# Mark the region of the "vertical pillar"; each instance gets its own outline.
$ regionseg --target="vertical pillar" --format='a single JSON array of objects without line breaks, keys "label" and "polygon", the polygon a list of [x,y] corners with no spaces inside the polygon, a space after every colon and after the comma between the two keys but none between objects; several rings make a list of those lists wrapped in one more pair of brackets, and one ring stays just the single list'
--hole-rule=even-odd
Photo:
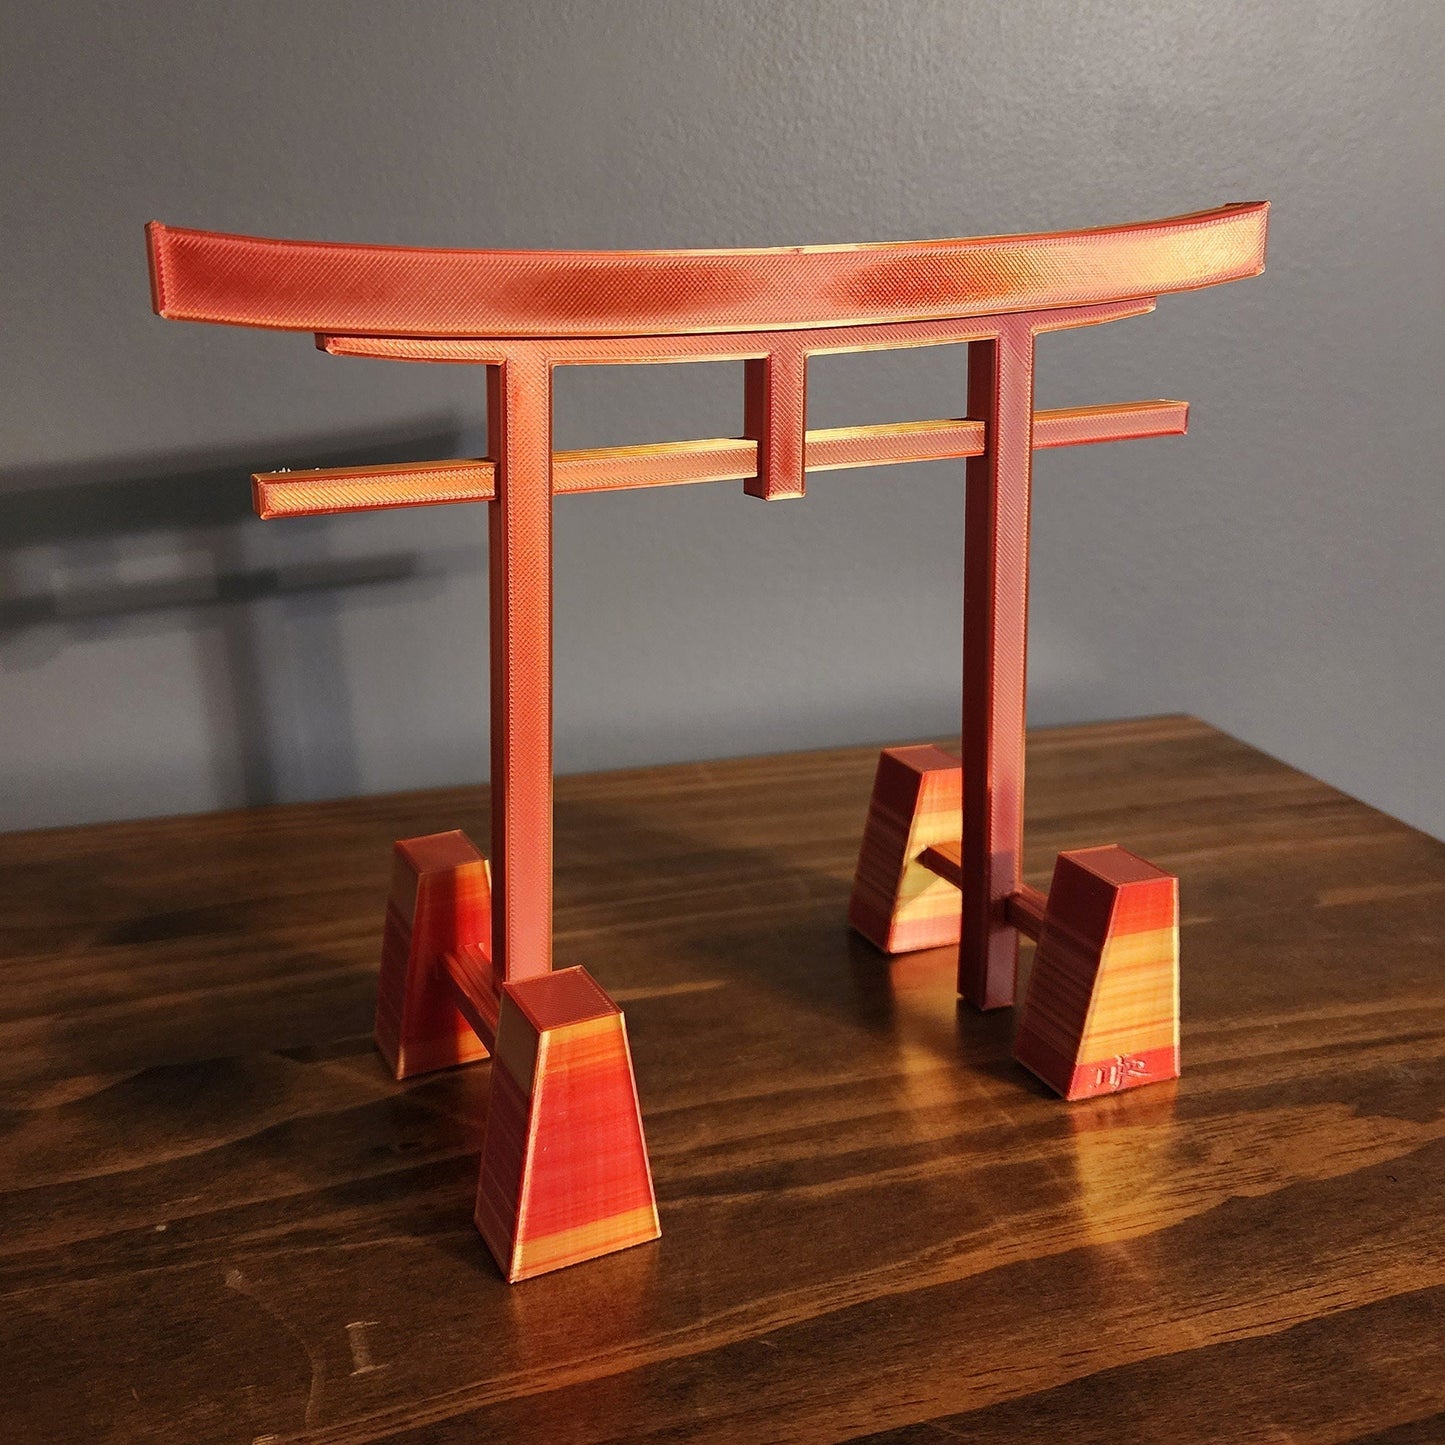
[{"label": "vertical pillar", "polygon": [[518,346],[488,372],[489,441],[496,468],[496,498],[489,510],[493,962],[499,982],[546,974],[551,968],[553,852],[552,781],[552,596],[551,363],[537,348]]},{"label": "vertical pillar", "polygon": [[1007,898],[1021,886],[1021,868],[1034,336],[1030,317],[1002,317],[998,337],[970,343],[968,358],[968,415],[985,423],[985,452],[967,462],[963,695],[963,911],[958,989],[965,999],[984,1010],[1014,1002],[1019,935],[1006,916]]},{"label": "vertical pillar", "polygon": [[758,467],[756,477],[743,483],[746,494],[766,499],[798,498],[805,495],[806,411],[806,354],[798,344],[780,336],[776,347],[768,356],[745,361],[744,433],[758,443]]}]

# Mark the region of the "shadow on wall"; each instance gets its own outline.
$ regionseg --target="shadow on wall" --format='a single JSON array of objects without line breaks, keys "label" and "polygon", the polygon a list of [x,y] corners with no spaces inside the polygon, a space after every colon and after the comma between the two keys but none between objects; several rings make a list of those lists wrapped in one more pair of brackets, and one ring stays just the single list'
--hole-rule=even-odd
[{"label": "shadow on wall", "polygon": [[[287,675],[303,680],[308,715],[326,730],[324,777],[309,779],[321,796],[361,790],[340,620],[350,589],[431,580],[484,565],[472,548],[330,556],[338,533],[329,518],[288,522],[283,538],[261,528],[251,507],[249,476],[281,455],[293,469],[464,455],[465,435],[454,425],[430,419],[404,433],[353,433],[198,455],[179,454],[0,472],[0,686],[19,686],[22,673],[38,674],[67,647],[148,630],[210,634],[220,645],[196,650],[218,793],[254,806],[276,801],[288,791],[282,761],[295,744],[278,730],[276,620],[306,623],[286,629]],[[105,706],[99,687],[93,706]]]}]

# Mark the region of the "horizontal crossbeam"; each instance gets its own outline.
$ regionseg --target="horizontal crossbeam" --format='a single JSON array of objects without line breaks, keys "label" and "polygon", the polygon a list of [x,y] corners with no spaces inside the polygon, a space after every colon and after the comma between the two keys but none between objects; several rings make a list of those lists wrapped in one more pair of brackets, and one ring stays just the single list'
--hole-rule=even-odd
[{"label": "horizontal crossbeam", "polygon": [[500,1004],[499,988],[492,962],[486,949],[476,945],[467,945],[454,952],[442,954],[439,960],[440,976],[451,991],[456,1006],[488,1051],[494,1051]]},{"label": "horizontal crossbeam", "polygon": [[[1005,906],[1008,922],[1035,942],[1041,937],[1048,901],[1038,890],[1024,885],[1006,899]],[[961,889],[963,885],[962,841],[949,840],[928,846],[919,857],[919,862],[935,875]]]},{"label": "horizontal crossbeam", "polygon": [[[264,519],[401,507],[495,500],[495,464],[489,458],[261,473],[253,476],[255,511]],[[558,495],[753,478],[758,470],[757,441],[744,438],[721,438],[556,452],[553,459],[553,491]],[[957,418],[811,430],[806,435],[806,468],[815,471],[978,456],[985,450],[984,422]],[[1162,399],[1036,412],[1032,444],[1040,449],[1185,433],[1189,411],[1186,403]]]}]

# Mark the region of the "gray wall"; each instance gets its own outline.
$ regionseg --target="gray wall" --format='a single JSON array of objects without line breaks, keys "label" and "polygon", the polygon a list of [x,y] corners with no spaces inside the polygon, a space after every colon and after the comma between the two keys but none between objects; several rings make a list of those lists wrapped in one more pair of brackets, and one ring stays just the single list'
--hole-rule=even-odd
[{"label": "gray wall", "polygon": [[[1275,201],[1269,272],[1258,280],[1162,302],[1155,316],[1043,342],[1040,405],[1179,395],[1194,404],[1192,437],[1042,454],[1037,467],[1030,708],[1037,724],[1187,709],[1432,831],[1445,834],[1441,456],[1442,4],[1156,0],[1149,4],[675,0],[671,3],[57,3],[8,5],[1,36],[0,248],[0,826],[16,827],[477,780],[486,768],[484,512],[472,507],[262,524],[248,510],[251,469],[478,453],[483,449],[481,378],[467,369],[327,359],[303,337],[163,323],[150,316],[141,232],[144,220],[263,234],[454,246],[678,247],[911,238],[1105,224],[1261,197]],[[957,465],[819,476],[806,502],[763,506],[732,485],[563,501],[558,507],[558,757],[563,770],[930,735],[957,728],[962,495]],[[738,367],[563,374],[559,446],[736,433],[742,401]],[[959,413],[960,352],[826,359],[813,369],[813,425]]]}]

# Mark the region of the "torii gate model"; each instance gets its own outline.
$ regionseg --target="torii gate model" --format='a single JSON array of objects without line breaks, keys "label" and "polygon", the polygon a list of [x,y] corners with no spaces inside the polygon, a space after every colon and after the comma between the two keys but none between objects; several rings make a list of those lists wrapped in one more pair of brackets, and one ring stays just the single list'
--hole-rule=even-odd
[{"label": "torii gate model", "polygon": [[[1159,295],[1250,277],[1263,270],[1269,204],[1248,202],[1155,222],[1075,232],[872,245],[671,252],[548,252],[424,249],[273,240],[151,225],[147,229],[154,311],[166,318],[309,332],[332,355],[475,364],[487,368],[489,458],[256,475],[253,496],[263,519],[471,501],[489,504],[492,811],[489,865],[460,831],[398,842],[384,940],[375,1036],[397,1078],[494,1055],[475,1222],[511,1282],[658,1237],[657,1213],[622,1012],[581,967],[552,971],[552,501],[557,494],[731,480],[761,499],[802,498],[808,471],[959,457],[966,460],[962,761],[929,746],[886,749],[880,757],[848,921],[887,953],[959,943],[959,993],[980,1009],[1012,1004],[1020,933],[1039,942],[1016,1037],[1015,1056],[1068,1099],[1178,1075],[1177,879],[1116,846],[1060,854],[1047,898],[1021,882],[1030,481],[1033,449],[1185,432],[1187,405],[1163,400],[1034,412],[1033,359],[1038,334],[1147,314]],[[744,419],[740,437],[553,453],[552,373],[555,366],[738,360],[744,362]],[[967,342],[967,417],[809,431],[805,419],[806,361],[811,355]]]}]

